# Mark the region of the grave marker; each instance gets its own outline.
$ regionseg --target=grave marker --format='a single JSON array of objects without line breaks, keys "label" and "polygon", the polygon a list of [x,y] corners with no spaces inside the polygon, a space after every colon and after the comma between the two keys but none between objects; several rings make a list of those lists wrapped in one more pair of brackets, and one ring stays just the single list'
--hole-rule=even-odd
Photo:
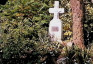
[{"label": "grave marker", "polygon": [[62,29],[63,31],[62,26],[62,22],[59,18],[59,13],[64,13],[64,8],[59,8],[59,1],[55,1],[54,8],[50,8],[49,11],[49,13],[54,13],[54,17],[53,18],[50,22],[49,27],[49,34],[51,38],[51,41],[56,41],[60,42],[62,38],[62,31],[63,33]]}]

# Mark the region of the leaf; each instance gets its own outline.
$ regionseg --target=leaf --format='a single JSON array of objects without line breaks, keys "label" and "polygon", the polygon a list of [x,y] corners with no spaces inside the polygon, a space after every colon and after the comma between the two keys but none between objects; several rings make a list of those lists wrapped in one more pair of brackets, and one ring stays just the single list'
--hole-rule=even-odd
[{"label": "leaf", "polygon": [[40,21],[41,19],[41,17],[32,17],[34,18],[31,20],[35,21],[33,20],[37,21]]},{"label": "leaf", "polygon": [[22,13],[16,13],[16,16],[24,16],[24,14]]},{"label": "leaf", "polygon": [[65,35],[72,35],[72,32],[70,31],[68,31],[63,34]]}]

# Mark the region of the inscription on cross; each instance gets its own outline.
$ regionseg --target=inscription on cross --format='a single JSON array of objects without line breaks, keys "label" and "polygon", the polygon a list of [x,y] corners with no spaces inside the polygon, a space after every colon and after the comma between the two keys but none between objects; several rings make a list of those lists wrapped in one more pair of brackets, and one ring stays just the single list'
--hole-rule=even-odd
[{"label": "inscription on cross", "polygon": [[49,27],[49,34],[51,38],[51,41],[61,41],[62,37],[62,31],[63,33],[62,29],[63,31],[62,26],[62,22],[59,18],[59,13],[64,13],[64,8],[59,8],[59,1],[55,1],[54,8],[51,8],[49,9],[49,13],[54,13],[54,17],[53,18],[50,22]]}]

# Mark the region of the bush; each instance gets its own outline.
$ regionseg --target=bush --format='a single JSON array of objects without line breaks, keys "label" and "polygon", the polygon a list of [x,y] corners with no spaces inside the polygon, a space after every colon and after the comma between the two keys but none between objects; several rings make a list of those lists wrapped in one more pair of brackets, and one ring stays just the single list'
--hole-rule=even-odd
[{"label": "bush", "polygon": [[[3,64],[17,64],[15,63],[22,64],[34,64],[39,63],[37,64],[46,63],[46,64],[53,63],[51,64],[55,63],[55,62],[62,51],[63,46],[57,42],[51,42],[49,39],[47,31],[48,31],[49,22],[52,18],[52,15],[49,14],[48,9],[51,7],[53,7],[54,0],[49,0],[51,1],[45,0],[8,0],[8,2],[4,5],[0,5],[0,63]],[[64,7],[65,9],[65,13],[60,16],[61,20],[65,21],[64,22],[63,27],[64,36],[64,40],[71,40],[72,35],[72,31],[71,26],[72,28],[71,12],[69,0],[59,0],[61,5],[60,7]],[[81,55],[84,54],[83,51],[74,49],[70,49],[72,50],[66,50],[68,51],[64,53],[67,54],[63,57],[68,57],[72,60],[67,60],[69,63],[74,61],[73,59],[75,59],[78,63],[79,57],[78,59],[79,54],[84,60],[83,59],[84,63],[86,59]],[[91,4],[87,4],[89,5],[86,5],[86,21],[93,18],[92,13],[92,9]],[[86,27],[86,23],[84,26]],[[90,26],[92,27],[92,23]],[[86,56],[87,58],[87,54],[85,54]],[[80,53],[81,51],[82,53]],[[73,56],[70,56],[71,55]],[[74,58],[73,57],[74,55]]]}]

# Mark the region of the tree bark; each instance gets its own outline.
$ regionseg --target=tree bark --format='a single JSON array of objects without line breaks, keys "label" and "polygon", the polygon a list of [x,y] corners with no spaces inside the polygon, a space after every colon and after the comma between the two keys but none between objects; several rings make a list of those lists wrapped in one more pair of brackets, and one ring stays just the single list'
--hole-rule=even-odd
[{"label": "tree bark", "polygon": [[83,31],[83,16],[84,18],[83,9],[83,0],[70,0],[70,1],[72,12],[73,18],[72,16],[73,20],[73,43],[79,47],[80,48],[84,48],[84,44]]}]

